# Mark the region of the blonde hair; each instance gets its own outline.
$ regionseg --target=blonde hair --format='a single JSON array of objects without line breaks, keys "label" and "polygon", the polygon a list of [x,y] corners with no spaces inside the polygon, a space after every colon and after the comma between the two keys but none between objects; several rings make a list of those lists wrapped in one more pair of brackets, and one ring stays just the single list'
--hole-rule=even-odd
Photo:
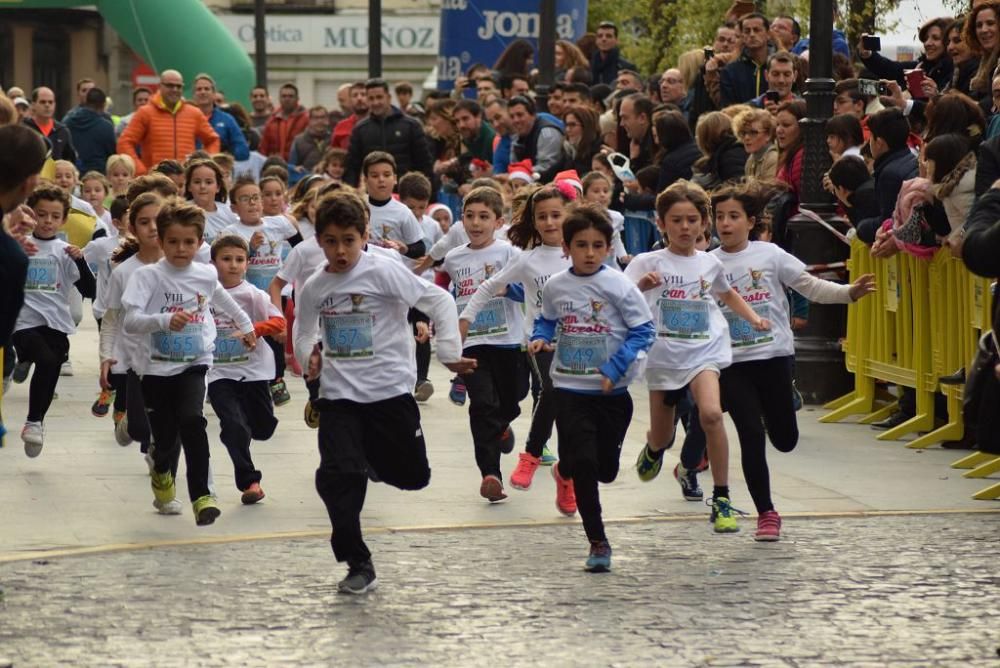
[{"label": "blonde hair", "polygon": [[72,171],[75,177],[79,182],[79,177],[80,175],[78,170],[74,163],[67,160],[58,160],[54,162],[54,169],[58,169],[60,167],[64,167],[68,166]]},{"label": "blonde hair", "polygon": [[80,183],[81,185],[86,182],[92,180],[98,180],[104,188],[106,193],[111,193],[111,186],[109,181],[104,175],[97,171],[92,170],[84,174],[80,179]]},{"label": "blonde hair", "polygon": [[733,119],[741,113],[755,109],[752,105],[742,104],[736,104],[730,105],[722,109],[721,113],[727,116],[731,119]]},{"label": "blonde hair", "polygon": [[677,68],[681,73],[686,88],[689,89],[693,87],[702,67],[705,62],[704,53],[704,49],[696,49],[686,52],[680,55],[677,62]]},{"label": "blonde hair", "polygon": [[741,133],[752,128],[753,123],[760,123],[765,132],[767,133],[770,139],[774,140],[774,133],[775,125],[774,118],[770,112],[762,109],[752,109],[740,113],[732,121],[733,128],[739,138]]},{"label": "blonde hair", "polygon": [[105,171],[106,174],[110,173],[115,167],[124,167],[129,177],[134,176],[136,170],[134,161],[131,156],[124,154],[114,154],[109,156],[106,162]]}]

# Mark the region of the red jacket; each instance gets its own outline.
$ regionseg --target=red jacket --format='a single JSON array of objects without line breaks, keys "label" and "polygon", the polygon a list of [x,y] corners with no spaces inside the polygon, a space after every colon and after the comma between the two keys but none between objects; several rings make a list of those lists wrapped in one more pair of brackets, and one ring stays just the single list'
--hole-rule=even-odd
[{"label": "red jacket", "polygon": [[293,141],[308,126],[309,116],[307,110],[301,105],[287,117],[281,109],[274,113],[263,128],[262,137],[258,150],[262,154],[266,156],[279,155],[286,161],[288,160]]},{"label": "red jacket", "polygon": [[351,115],[339,122],[335,127],[331,136],[331,140],[330,144],[332,147],[339,148],[346,150],[349,148],[350,136],[358,118],[355,114]]},{"label": "red jacket", "polygon": [[[161,96],[158,92],[148,103],[136,111],[117,143],[117,152],[129,155],[135,162],[137,175],[144,174],[159,162],[165,159],[185,160],[188,155],[196,150],[196,139],[200,139],[205,150],[212,154],[220,151],[220,140],[205,116],[198,107],[182,100],[172,111],[166,108]],[[138,154],[137,147],[141,149],[141,159]]]}]

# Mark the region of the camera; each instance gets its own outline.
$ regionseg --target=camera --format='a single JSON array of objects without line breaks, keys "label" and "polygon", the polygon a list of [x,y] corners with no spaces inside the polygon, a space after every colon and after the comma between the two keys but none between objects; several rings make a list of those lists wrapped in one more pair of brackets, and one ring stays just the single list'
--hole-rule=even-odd
[{"label": "camera", "polygon": [[780,92],[773,90],[769,90],[765,92],[764,97],[765,100],[777,103],[780,101]]},{"label": "camera", "polygon": [[714,49],[710,47],[703,48],[704,58],[706,62],[714,57]]},{"label": "camera", "polygon": [[862,46],[865,51],[877,52],[881,51],[881,41],[879,36],[865,35],[862,39]]},{"label": "camera", "polygon": [[861,95],[868,97],[874,97],[886,95],[889,95],[888,84],[880,81],[867,79],[858,79],[858,88]]}]

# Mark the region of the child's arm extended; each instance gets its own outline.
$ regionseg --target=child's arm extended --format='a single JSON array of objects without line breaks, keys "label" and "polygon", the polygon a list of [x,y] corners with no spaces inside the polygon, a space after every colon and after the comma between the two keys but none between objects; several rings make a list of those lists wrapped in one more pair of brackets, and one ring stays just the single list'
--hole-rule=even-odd
[{"label": "child's arm extended", "polygon": [[285,318],[277,307],[269,301],[262,298],[257,306],[258,313],[255,313],[255,317],[263,317],[264,319],[256,321],[253,325],[255,334],[258,338],[264,336],[276,336],[284,333],[287,325]]},{"label": "child's arm extended", "polygon": [[837,304],[855,301],[875,291],[874,275],[868,274],[861,276],[852,285],[844,285],[817,278],[807,272],[803,272],[787,286],[816,303]]},{"label": "child's arm extended", "polygon": [[[470,299],[459,316],[460,320],[470,323],[474,322],[479,313],[491,299],[498,295],[503,294],[509,283],[517,283],[521,281],[515,279],[518,270],[520,256],[505,266],[496,274],[480,283],[475,293]],[[468,329],[468,323],[463,328]]]},{"label": "child's arm extended", "polygon": [[651,320],[638,326],[630,327],[622,344],[612,357],[599,368],[603,377],[602,388],[605,392],[610,392],[638,357],[640,353],[648,350],[652,345],[655,339],[655,326]]},{"label": "child's arm extended", "polygon": [[745,320],[757,331],[769,330],[771,326],[769,321],[765,318],[761,318],[734,290],[730,289],[728,291],[718,294],[719,299],[725,303],[732,311]]},{"label": "child's arm extended", "polygon": [[437,346],[437,355],[440,361],[454,373],[469,373],[476,367],[476,360],[462,357],[462,342],[458,325],[458,319],[452,298],[445,290],[423,280],[426,285],[425,290],[413,307],[427,314],[435,326]]},{"label": "child's arm extended", "polygon": [[306,370],[307,380],[312,380],[319,376],[319,361],[318,359],[314,369],[310,369],[310,361],[316,351],[319,340],[319,311],[314,306],[315,301],[310,295],[308,283],[297,296],[296,304],[297,312],[293,327],[294,351],[302,369]]},{"label": "child's arm extended", "polygon": [[212,297],[212,306],[229,316],[236,324],[239,330],[243,335],[243,342],[250,351],[256,347],[256,337],[254,333],[254,326],[249,317],[230,294],[223,287],[218,283]]}]

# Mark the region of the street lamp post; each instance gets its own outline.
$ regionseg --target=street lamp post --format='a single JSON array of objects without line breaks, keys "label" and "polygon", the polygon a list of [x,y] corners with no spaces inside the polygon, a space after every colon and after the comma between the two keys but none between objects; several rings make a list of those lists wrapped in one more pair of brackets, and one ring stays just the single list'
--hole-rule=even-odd
[{"label": "street lamp post", "polygon": [[[805,95],[807,114],[800,124],[804,140],[803,166],[799,207],[812,211],[831,227],[843,233],[848,229],[846,221],[836,215],[836,206],[832,197],[822,188],[822,177],[829,169],[831,162],[825,135],[825,124],[832,114],[835,82],[832,77],[832,49],[833,9],[829,0],[811,0],[809,70]],[[807,403],[823,403],[850,391],[853,380],[845,367],[840,341],[846,330],[846,306],[810,304],[808,326],[796,334],[796,384]],[[849,249],[825,226],[806,216],[797,215],[788,222],[788,241],[795,255],[809,266],[841,266],[849,256]],[[836,269],[832,272],[839,278],[846,276],[846,269]]]},{"label": "street lamp post", "polygon": [[538,49],[539,79],[536,89],[536,97],[537,105],[540,111],[548,111],[547,101],[550,88],[554,82],[556,21],[556,0],[540,0]]},{"label": "street lamp post", "polygon": [[267,82],[266,28],[265,21],[265,0],[255,0],[254,10],[255,22],[255,58],[256,80],[257,86],[262,86],[266,88]]},{"label": "street lamp post", "polygon": [[368,4],[369,12],[368,47],[369,51],[368,56],[368,70],[369,78],[380,78],[382,75],[382,50],[381,31],[382,13],[381,0],[369,0]]}]

